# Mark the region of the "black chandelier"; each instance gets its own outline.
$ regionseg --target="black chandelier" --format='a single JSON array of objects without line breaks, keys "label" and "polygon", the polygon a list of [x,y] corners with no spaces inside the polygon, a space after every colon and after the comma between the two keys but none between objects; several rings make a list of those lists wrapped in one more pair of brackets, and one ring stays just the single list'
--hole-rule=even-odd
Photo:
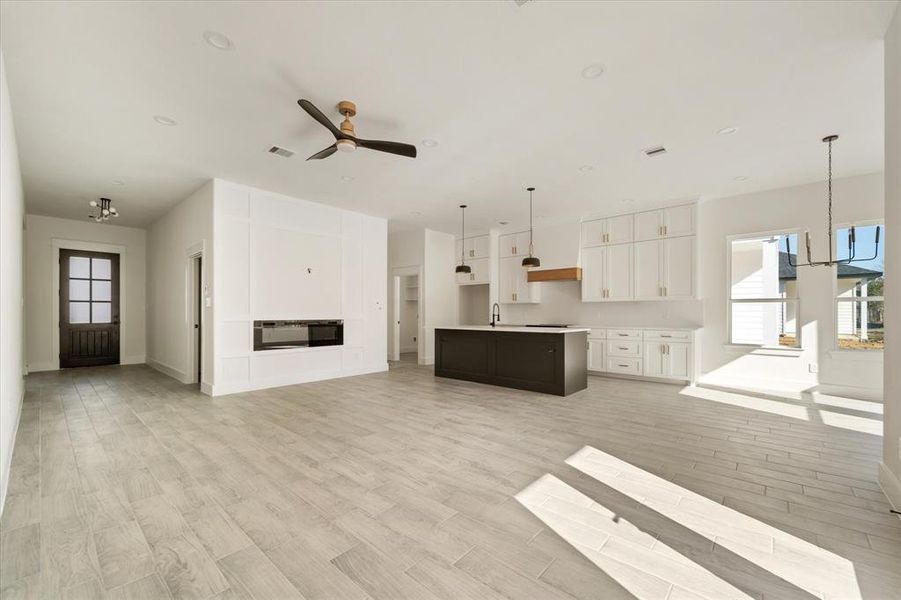
[{"label": "black chandelier", "polygon": [[877,259],[880,239],[880,226],[875,227],[875,246],[873,256],[864,258],[856,258],[856,241],[855,228],[852,224],[849,230],[848,239],[848,258],[844,259],[833,258],[833,230],[832,207],[833,202],[832,167],[832,143],[838,139],[839,135],[830,135],[821,140],[828,145],[827,205],[827,227],[828,249],[828,260],[815,262],[812,258],[810,231],[805,231],[805,239],[807,263],[796,263],[792,261],[789,237],[785,236],[785,245],[788,262],[792,267],[805,266],[830,266],[855,262],[862,262],[871,261]]},{"label": "black chandelier", "polygon": [[100,198],[99,202],[95,200],[90,200],[89,205],[93,208],[99,209],[98,214],[89,214],[88,218],[97,222],[107,221],[111,217],[118,217],[119,214],[116,208],[111,205],[111,200],[107,198]]}]

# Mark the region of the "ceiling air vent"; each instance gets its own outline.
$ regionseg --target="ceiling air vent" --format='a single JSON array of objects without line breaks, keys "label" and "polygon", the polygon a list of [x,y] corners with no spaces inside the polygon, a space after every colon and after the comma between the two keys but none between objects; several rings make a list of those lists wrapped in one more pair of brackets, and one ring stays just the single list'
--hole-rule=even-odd
[{"label": "ceiling air vent", "polygon": [[294,155],[294,151],[283,148],[277,146],[273,146],[269,148],[268,152],[279,156],[284,158],[288,158]]},{"label": "ceiling air vent", "polygon": [[656,147],[648,148],[644,150],[645,154],[650,157],[657,156],[664,154],[667,152],[665,147],[661,146]]}]

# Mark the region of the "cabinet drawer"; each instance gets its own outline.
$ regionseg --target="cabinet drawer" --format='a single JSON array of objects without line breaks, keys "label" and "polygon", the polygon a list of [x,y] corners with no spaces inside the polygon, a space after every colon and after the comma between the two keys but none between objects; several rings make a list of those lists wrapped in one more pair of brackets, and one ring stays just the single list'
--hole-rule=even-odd
[{"label": "cabinet drawer", "polygon": [[641,330],[615,329],[607,329],[606,336],[607,334],[607,339],[627,339],[638,340],[642,339],[642,334]]},{"label": "cabinet drawer", "polygon": [[691,332],[687,331],[659,330],[649,330],[644,332],[644,339],[650,341],[690,341],[691,337]]},{"label": "cabinet drawer", "polygon": [[589,339],[596,340],[603,340],[607,338],[606,331],[605,329],[591,329],[587,336]]},{"label": "cabinet drawer", "polygon": [[641,359],[635,358],[607,357],[607,371],[609,372],[636,375],[641,375],[642,373]]},{"label": "cabinet drawer", "polygon": [[628,341],[607,339],[607,357],[641,357],[641,342],[637,341]]}]

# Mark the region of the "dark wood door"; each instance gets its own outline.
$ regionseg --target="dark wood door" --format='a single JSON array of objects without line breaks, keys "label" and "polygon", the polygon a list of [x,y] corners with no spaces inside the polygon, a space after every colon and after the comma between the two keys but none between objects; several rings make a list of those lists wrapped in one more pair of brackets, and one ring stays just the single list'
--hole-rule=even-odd
[{"label": "dark wood door", "polygon": [[120,356],[119,341],[119,254],[60,249],[60,313],[59,318],[60,368],[118,364]]}]

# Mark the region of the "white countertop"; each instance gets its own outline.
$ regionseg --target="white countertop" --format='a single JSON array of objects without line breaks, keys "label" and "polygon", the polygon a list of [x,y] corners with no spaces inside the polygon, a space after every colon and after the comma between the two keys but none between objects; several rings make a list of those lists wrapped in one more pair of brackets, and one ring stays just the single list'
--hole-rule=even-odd
[{"label": "white countertop", "polygon": [[590,332],[592,328],[584,327],[569,327],[565,328],[547,327],[531,327],[507,325],[507,326],[501,324],[495,327],[488,325],[456,326],[437,327],[436,329],[463,330],[501,332],[530,333],[549,333],[554,334],[584,332]]}]

